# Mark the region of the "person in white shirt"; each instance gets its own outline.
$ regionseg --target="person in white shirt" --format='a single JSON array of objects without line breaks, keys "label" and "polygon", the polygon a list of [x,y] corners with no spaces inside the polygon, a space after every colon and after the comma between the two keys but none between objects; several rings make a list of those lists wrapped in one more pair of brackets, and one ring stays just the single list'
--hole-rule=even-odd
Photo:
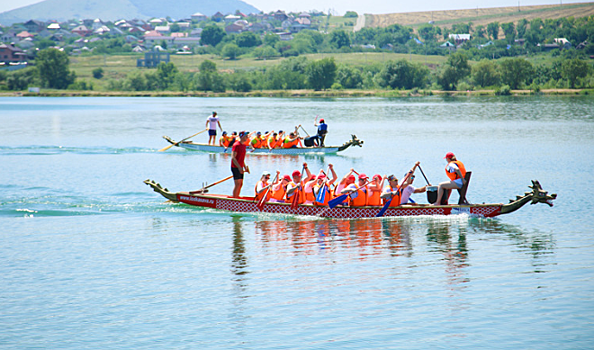
[{"label": "person in white shirt", "polygon": [[211,145],[215,145],[216,138],[217,132],[216,134],[217,124],[221,131],[222,132],[223,131],[216,111],[214,111],[211,116],[208,117],[206,121],[206,128],[208,128],[209,138],[208,144]]}]

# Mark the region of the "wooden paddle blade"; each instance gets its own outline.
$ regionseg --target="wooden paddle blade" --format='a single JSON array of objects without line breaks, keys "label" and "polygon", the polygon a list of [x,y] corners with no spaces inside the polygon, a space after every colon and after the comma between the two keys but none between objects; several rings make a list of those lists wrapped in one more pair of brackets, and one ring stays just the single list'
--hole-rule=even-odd
[{"label": "wooden paddle blade", "polygon": [[172,144],[163,148],[159,150],[158,151],[158,152],[162,152],[167,150],[176,145],[178,144],[176,143],[177,144]]},{"label": "wooden paddle blade", "polygon": [[340,204],[344,202],[344,201],[348,196],[348,194],[344,194],[340,196],[333,199],[328,202],[328,206],[331,208],[333,208]]},{"label": "wooden paddle blade", "polygon": [[294,192],[291,204],[291,208],[295,209],[298,205],[299,201],[299,192],[298,190]]}]

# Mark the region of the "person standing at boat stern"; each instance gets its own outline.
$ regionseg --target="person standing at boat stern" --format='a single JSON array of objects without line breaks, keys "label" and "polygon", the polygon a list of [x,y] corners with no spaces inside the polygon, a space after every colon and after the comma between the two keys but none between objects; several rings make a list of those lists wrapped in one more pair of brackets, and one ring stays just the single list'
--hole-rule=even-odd
[{"label": "person standing at boat stern", "polygon": [[317,126],[317,134],[315,137],[315,139],[317,146],[324,147],[324,142],[326,135],[328,132],[328,127],[324,119],[320,119],[319,124],[315,123],[314,125]]},{"label": "person standing at boat stern", "polygon": [[249,173],[249,168],[245,164],[246,144],[248,140],[248,133],[244,131],[239,133],[239,139],[233,145],[232,150],[231,171],[233,175],[234,181],[233,197],[239,197],[243,183],[244,173],[247,172]]},{"label": "person standing at boat stern", "polygon": [[221,131],[222,132],[223,131],[216,111],[214,111],[211,116],[208,117],[206,121],[206,126],[208,129],[209,136],[209,140],[208,144],[211,145],[215,145],[216,137],[217,133],[216,135],[217,124]]},{"label": "person standing at boat stern", "polygon": [[466,181],[464,178],[466,174],[466,170],[464,164],[456,159],[454,153],[448,152],[444,158],[448,163],[445,169],[447,175],[450,179],[450,181],[443,182],[438,185],[438,196],[436,202],[432,205],[440,205],[445,190],[460,189],[462,188]]}]

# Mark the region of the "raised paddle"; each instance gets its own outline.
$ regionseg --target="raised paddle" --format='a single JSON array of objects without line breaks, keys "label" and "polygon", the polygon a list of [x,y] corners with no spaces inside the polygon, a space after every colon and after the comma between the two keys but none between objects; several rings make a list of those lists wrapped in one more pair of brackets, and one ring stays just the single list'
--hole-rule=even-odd
[{"label": "raised paddle", "polygon": [[234,176],[232,175],[231,175],[227,177],[214,183],[204,187],[198,190],[188,192],[191,194],[202,193],[208,192],[205,190],[207,189],[230,179]]},{"label": "raised paddle", "polygon": [[362,185],[356,188],[353,192],[345,194],[340,195],[340,196],[333,199],[328,202],[328,206],[331,208],[333,208],[340,204],[341,203],[348,197],[353,193],[357,191],[368,184],[368,181],[364,181],[366,182]]},{"label": "raised paddle", "polygon": [[421,167],[419,163],[418,167],[426,181],[429,186],[430,184]]},{"label": "raised paddle", "polygon": [[306,133],[309,138],[310,136],[306,130],[301,126],[303,125],[299,125],[300,128]]},{"label": "raised paddle", "polygon": [[[386,202],[380,211],[376,216],[377,217],[382,217],[388,208],[395,197],[395,195],[392,195],[390,199]],[[403,180],[401,186],[398,186],[396,193],[397,194],[399,193],[403,185],[411,175],[410,171]]]},{"label": "raised paddle", "polygon": [[209,129],[205,129],[193,135],[183,139],[170,145],[163,148],[159,150],[158,151],[158,152],[162,152],[165,151],[174,146],[176,146],[180,143],[185,141],[193,137],[198,135],[199,134],[208,130]]}]

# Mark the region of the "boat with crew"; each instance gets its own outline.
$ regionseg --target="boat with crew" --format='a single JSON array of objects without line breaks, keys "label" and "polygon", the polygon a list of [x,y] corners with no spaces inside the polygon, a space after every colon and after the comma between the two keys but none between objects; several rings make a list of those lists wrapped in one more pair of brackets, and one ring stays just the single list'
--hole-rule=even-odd
[{"label": "boat with crew", "polygon": [[[276,148],[272,149],[264,148],[257,148],[252,150],[248,150],[248,153],[253,154],[276,154],[287,155],[310,154],[330,154],[343,151],[352,146],[357,146],[362,147],[364,141],[358,139],[355,135],[351,135],[351,139],[340,146],[308,147],[286,148]],[[176,141],[167,136],[163,136],[171,145],[194,151],[200,151],[214,153],[231,153],[231,147],[226,148],[222,146],[209,145],[204,143],[197,143],[190,141]]]},{"label": "boat with crew", "polygon": [[[235,198],[227,195],[217,194],[207,194],[206,186],[197,191],[183,192],[172,192],[152,180],[145,180],[144,183],[150,186],[153,190],[172,202],[177,203],[183,203],[194,206],[235,212],[250,213],[271,213],[321,217],[326,218],[371,218],[376,217],[382,212],[383,206],[364,206],[360,207],[344,206],[337,206],[333,208],[326,206],[303,204],[294,206],[290,203],[279,203],[267,202],[259,206],[254,197],[243,197]],[[557,195],[544,191],[537,180],[532,180],[531,190],[506,204],[501,203],[485,204],[453,204],[441,205],[419,204],[409,204],[393,207],[389,207],[379,216],[390,217],[433,215],[440,216],[462,214],[488,218],[516,211],[528,203],[534,204],[544,203],[552,207]]]}]

